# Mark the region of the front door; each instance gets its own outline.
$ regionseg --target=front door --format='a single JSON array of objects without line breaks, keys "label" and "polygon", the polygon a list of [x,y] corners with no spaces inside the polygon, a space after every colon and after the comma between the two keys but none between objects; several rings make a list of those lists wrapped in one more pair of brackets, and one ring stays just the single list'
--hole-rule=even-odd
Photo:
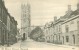
[{"label": "front door", "polygon": [[73,44],[75,44],[75,35],[73,35]]},{"label": "front door", "polygon": [[64,36],[62,37],[63,39],[62,44],[64,44]]},{"label": "front door", "polygon": [[25,33],[23,33],[23,40],[25,40]]}]

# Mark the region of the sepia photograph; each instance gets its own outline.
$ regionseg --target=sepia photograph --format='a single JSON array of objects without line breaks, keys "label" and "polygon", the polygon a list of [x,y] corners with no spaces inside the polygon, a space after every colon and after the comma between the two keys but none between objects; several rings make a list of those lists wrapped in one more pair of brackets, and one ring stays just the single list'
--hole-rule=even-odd
[{"label": "sepia photograph", "polygon": [[0,0],[0,50],[79,50],[79,0]]}]

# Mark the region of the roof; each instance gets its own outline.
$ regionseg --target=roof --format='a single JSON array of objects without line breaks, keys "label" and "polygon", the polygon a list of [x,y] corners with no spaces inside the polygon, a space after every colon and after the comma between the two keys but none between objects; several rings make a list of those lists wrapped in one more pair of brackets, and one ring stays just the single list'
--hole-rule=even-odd
[{"label": "roof", "polygon": [[73,11],[70,16],[74,15],[78,15],[79,14],[79,10],[78,9],[74,11]]},{"label": "roof", "polygon": [[79,17],[79,10],[78,9],[74,11],[68,16],[70,17],[61,24],[63,24],[72,20],[77,19],[75,18]]}]

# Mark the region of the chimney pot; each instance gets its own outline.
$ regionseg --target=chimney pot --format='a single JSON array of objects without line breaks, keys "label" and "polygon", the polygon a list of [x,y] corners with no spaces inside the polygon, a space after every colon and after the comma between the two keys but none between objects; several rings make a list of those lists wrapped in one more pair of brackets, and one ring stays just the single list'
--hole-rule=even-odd
[{"label": "chimney pot", "polygon": [[54,19],[55,22],[57,20],[57,16],[55,16]]}]

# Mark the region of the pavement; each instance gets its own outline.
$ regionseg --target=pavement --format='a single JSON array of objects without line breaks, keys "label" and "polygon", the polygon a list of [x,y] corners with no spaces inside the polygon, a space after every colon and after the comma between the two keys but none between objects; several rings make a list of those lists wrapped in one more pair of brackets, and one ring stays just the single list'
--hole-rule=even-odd
[{"label": "pavement", "polygon": [[79,50],[79,47],[72,46],[64,45],[59,45],[50,43],[42,42],[37,42],[30,39],[27,40],[21,43],[21,47],[22,47],[26,48],[24,47],[31,48],[40,48],[47,49],[45,48],[50,49],[51,48],[53,50]]},{"label": "pavement", "polygon": [[18,41],[18,42],[10,46],[11,47],[20,47],[21,43],[21,41]]},{"label": "pavement", "polygon": [[[31,39],[30,39],[23,41],[19,41],[19,42],[9,47],[8,48],[12,47],[10,48],[17,48],[17,50],[19,49],[24,50],[79,50],[79,47],[72,46],[64,45],[59,45],[50,43],[42,42],[37,42]],[[11,50],[12,49],[10,49],[10,50]],[[13,49],[13,50],[14,50],[15,49]]]}]

